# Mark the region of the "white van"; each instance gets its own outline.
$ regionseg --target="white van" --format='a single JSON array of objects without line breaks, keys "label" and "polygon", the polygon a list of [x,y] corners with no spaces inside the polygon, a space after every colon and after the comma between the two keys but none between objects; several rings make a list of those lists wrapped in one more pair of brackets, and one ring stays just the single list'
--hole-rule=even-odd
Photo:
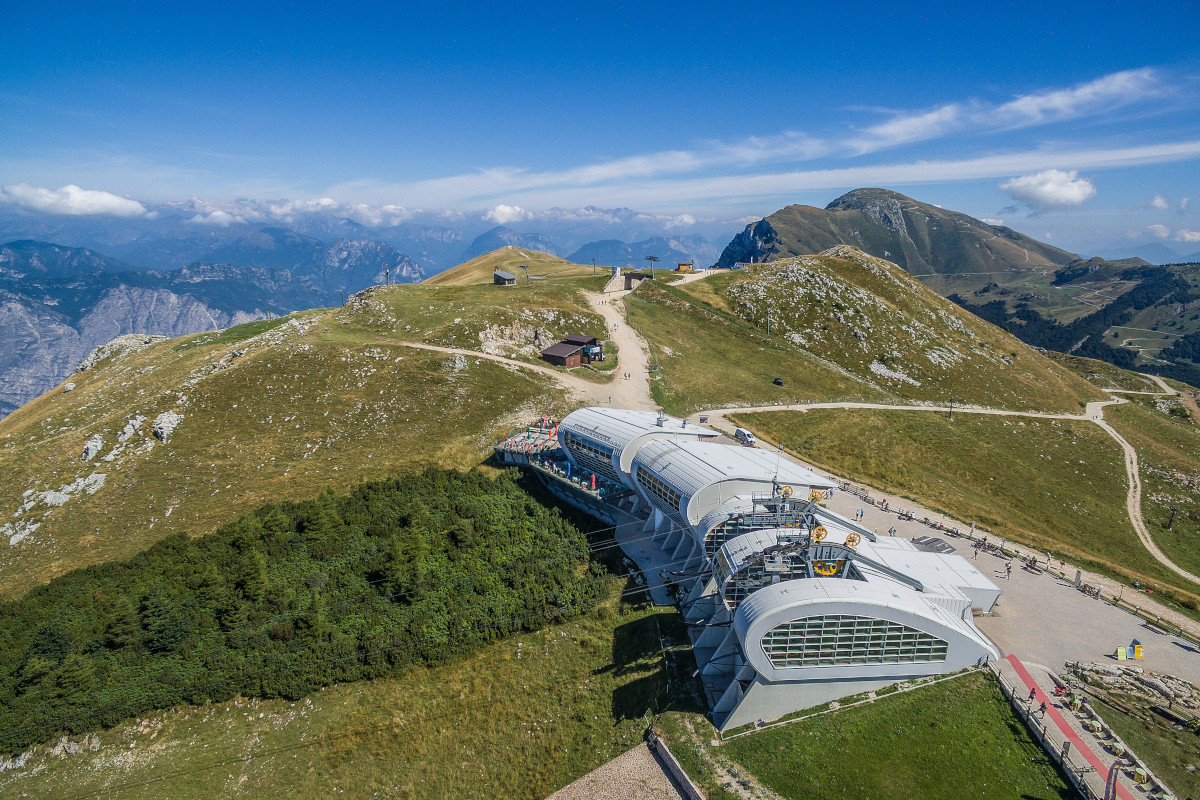
[{"label": "white van", "polygon": [[741,427],[736,427],[734,434],[735,438],[744,446],[753,446],[756,442],[756,438],[748,429]]}]

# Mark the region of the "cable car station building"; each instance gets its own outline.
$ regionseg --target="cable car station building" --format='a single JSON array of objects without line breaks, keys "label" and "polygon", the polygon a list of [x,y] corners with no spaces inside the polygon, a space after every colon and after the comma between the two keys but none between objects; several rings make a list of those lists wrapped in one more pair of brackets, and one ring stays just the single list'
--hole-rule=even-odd
[{"label": "cable car station building", "polygon": [[962,556],[928,551],[902,538],[882,537],[818,504],[835,483],[770,451],[717,443],[718,433],[662,414],[607,408],[583,408],[569,414],[558,426],[557,437],[566,457],[580,470],[590,470],[627,488],[628,511],[643,520],[644,533],[662,548],[687,598],[681,604],[714,723],[722,731],[786,714],[907,679],[951,672],[1000,656],[998,650],[973,624],[973,614],[990,612],[1001,591]]}]

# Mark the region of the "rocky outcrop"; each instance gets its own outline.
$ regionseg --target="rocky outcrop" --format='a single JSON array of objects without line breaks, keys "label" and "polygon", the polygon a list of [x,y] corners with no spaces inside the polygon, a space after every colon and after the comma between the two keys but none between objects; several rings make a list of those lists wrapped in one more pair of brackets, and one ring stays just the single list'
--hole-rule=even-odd
[{"label": "rocky outcrop", "polygon": [[167,411],[158,415],[153,422],[152,431],[154,436],[159,440],[164,442],[168,441],[172,433],[183,420],[183,415],[173,411]]},{"label": "rocky outcrop", "polygon": [[103,447],[103,437],[99,434],[95,434],[86,442],[82,453],[82,461],[90,461],[99,454]]},{"label": "rocky outcrop", "polygon": [[121,286],[103,293],[96,304],[75,323],[44,303],[0,290],[0,416],[7,414],[51,388],[78,370],[85,370],[102,358],[140,348],[166,337],[222,328],[263,317],[266,311],[253,310],[228,313],[214,308],[188,295],[180,295],[168,290]]},{"label": "rocky outcrop", "polygon": [[141,350],[156,342],[166,340],[166,336],[135,334],[126,334],[112,339],[97,347],[80,363],[74,372],[83,372],[93,367],[101,361],[114,357],[121,357]]},{"label": "rocky outcrop", "polygon": [[781,253],[782,240],[778,233],[766,218],[750,224],[727,245],[715,265],[719,268],[729,268],[740,263],[759,263],[771,260]]}]

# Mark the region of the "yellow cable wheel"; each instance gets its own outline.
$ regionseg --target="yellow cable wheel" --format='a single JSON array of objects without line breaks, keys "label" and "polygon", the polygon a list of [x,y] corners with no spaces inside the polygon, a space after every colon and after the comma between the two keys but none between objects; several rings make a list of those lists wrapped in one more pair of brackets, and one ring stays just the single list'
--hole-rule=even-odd
[{"label": "yellow cable wheel", "polygon": [[813,567],[814,571],[819,574],[825,576],[832,576],[836,574],[841,564],[837,561],[813,561]]},{"label": "yellow cable wheel", "polygon": [[827,530],[822,526],[818,525],[813,529],[812,538],[816,541],[823,541],[828,534]]},{"label": "yellow cable wheel", "polygon": [[818,500],[823,497],[823,492],[819,490],[811,490],[808,499],[810,501]]},{"label": "yellow cable wheel", "polygon": [[845,542],[846,546],[851,547],[856,547],[861,541],[861,536],[857,533],[851,532],[847,537]]},{"label": "yellow cable wheel", "polygon": [[782,487],[780,492],[781,496],[785,498],[790,498],[793,494],[793,489],[791,485],[786,485]]}]

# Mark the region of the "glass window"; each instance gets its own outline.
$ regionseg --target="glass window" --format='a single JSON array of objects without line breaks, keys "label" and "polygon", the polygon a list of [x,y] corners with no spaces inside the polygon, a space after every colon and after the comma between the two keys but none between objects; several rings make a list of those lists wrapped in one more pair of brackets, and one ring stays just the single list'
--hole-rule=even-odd
[{"label": "glass window", "polygon": [[936,636],[893,621],[848,615],[822,615],[789,621],[773,628],[764,635],[761,646],[775,668],[783,668],[884,663],[942,662],[946,660],[948,644]]}]

